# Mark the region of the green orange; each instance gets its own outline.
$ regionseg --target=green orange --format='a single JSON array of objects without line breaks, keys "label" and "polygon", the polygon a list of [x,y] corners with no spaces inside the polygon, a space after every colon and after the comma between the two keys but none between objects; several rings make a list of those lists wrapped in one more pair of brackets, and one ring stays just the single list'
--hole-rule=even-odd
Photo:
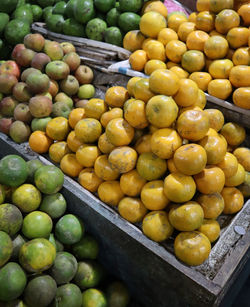
[{"label": "green orange", "polygon": [[31,184],[23,184],[14,191],[12,195],[12,202],[23,212],[27,213],[36,210],[39,206],[41,202],[41,195],[40,191],[33,185]]},{"label": "green orange", "polygon": [[13,247],[11,239],[8,234],[3,231],[0,231],[0,267],[2,267],[9,259],[12,253],[13,249]]},{"label": "green orange", "polygon": [[23,221],[22,230],[24,236],[30,239],[39,238],[48,238],[52,229],[53,225],[52,220],[49,215],[43,212],[39,211],[34,211],[25,216],[25,217]]},{"label": "green orange", "polygon": [[107,307],[109,306],[107,302],[106,298],[103,292],[97,289],[91,288],[93,289],[89,289],[83,292],[82,296],[83,304],[82,306],[87,307],[95,306],[96,307]]},{"label": "green orange", "polygon": [[4,231],[10,235],[11,236],[13,236],[21,229],[23,220],[22,214],[20,210],[14,205],[7,203],[0,205],[0,230]]}]

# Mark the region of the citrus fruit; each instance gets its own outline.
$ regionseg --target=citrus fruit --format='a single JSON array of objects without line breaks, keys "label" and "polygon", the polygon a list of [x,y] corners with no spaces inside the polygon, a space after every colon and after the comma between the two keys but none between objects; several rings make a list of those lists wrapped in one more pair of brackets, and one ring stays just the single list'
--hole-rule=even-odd
[{"label": "citrus fruit", "polygon": [[56,117],[51,120],[48,123],[46,127],[46,133],[48,136],[49,137],[54,140],[61,141],[65,139],[69,132],[69,127],[68,120],[64,117]]},{"label": "citrus fruit", "polygon": [[42,166],[43,166],[43,164],[40,160],[36,159],[32,159],[34,160],[27,161],[26,163],[28,170],[28,174],[27,181],[31,183],[34,183],[34,175],[36,170]]},{"label": "citrus fruit", "polygon": [[142,14],[146,14],[144,13],[151,11],[155,11],[159,13],[165,17],[166,19],[168,11],[166,6],[161,2],[163,1],[146,1],[146,3],[144,3],[144,5],[142,9]]},{"label": "citrus fruit", "polygon": [[57,252],[56,257],[52,267],[50,269],[50,274],[52,278],[56,281],[57,285],[68,283],[72,280],[76,273],[77,269],[77,261],[75,257],[71,254],[67,252]]},{"label": "citrus fruit", "polygon": [[226,10],[222,10],[219,14],[218,13],[215,19],[215,27],[216,31],[220,33],[225,34],[231,29],[239,26],[240,22],[240,16],[234,10],[228,9],[224,9]]},{"label": "citrus fruit", "polygon": [[244,204],[244,198],[240,190],[234,187],[224,187],[221,193],[222,196],[225,204],[223,212],[225,214],[232,214],[236,213],[241,210]]},{"label": "citrus fruit", "polygon": [[37,238],[23,244],[20,250],[19,255],[19,261],[23,268],[27,271],[33,273],[37,272],[41,272],[48,269],[50,267],[51,267],[55,259],[56,255],[56,250],[52,243],[46,239],[42,238]]},{"label": "citrus fruit", "polygon": [[211,219],[216,219],[222,212],[224,208],[224,200],[220,193],[216,192],[217,193],[209,194],[200,194],[196,199],[203,209],[204,214],[204,218]]},{"label": "citrus fruit", "polygon": [[11,256],[11,260],[15,260],[16,261],[18,259],[19,253],[21,246],[27,241],[19,234],[15,236],[12,241],[13,249]]},{"label": "citrus fruit", "polygon": [[245,179],[243,183],[241,185],[237,187],[242,193],[245,198],[249,197],[250,195],[250,172],[245,172]]},{"label": "citrus fruit", "polygon": [[106,128],[107,125],[109,121],[115,118],[122,118],[123,116],[123,110],[120,108],[115,107],[110,110],[102,114],[101,119],[100,117],[100,121],[103,127]]},{"label": "citrus fruit", "polygon": [[124,197],[119,203],[118,206],[118,210],[121,216],[128,221],[133,223],[142,221],[143,217],[146,215],[147,211],[147,209],[139,198],[128,197]]},{"label": "citrus fruit", "polygon": [[165,208],[168,205],[169,201],[165,195],[163,189],[164,184],[162,180],[154,180],[156,181],[151,181],[145,184],[142,189],[141,192],[140,196],[143,203],[147,209],[152,210],[161,210]]},{"label": "citrus fruit", "polygon": [[7,203],[0,205],[0,230],[5,232],[11,236],[15,235],[21,228],[23,222],[23,218],[20,210],[15,206],[11,204]]},{"label": "citrus fruit", "polygon": [[38,189],[43,193],[48,194],[52,194],[56,193],[62,188],[64,180],[64,176],[61,170],[58,168],[54,166],[50,165],[46,165],[41,167],[35,172],[35,183]]},{"label": "citrus fruit", "polygon": [[27,278],[25,273],[24,271],[20,266],[20,265],[14,262],[10,262],[0,269],[0,300],[5,302],[16,299],[17,298],[22,294],[27,282]]},{"label": "citrus fruit", "polygon": [[215,109],[207,109],[203,111],[208,115],[209,119],[209,124],[210,128],[211,128],[218,132],[223,127],[224,123],[224,117],[223,113],[219,110]]},{"label": "citrus fruit", "polygon": [[93,260],[97,258],[99,251],[99,247],[97,242],[94,237],[93,237],[89,235],[85,235],[80,241],[72,245],[72,251],[75,256],[78,260],[88,259],[92,259]]},{"label": "citrus fruit", "polygon": [[110,164],[108,160],[108,156],[106,155],[102,155],[98,157],[95,162],[94,167],[95,174],[100,178],[104,180],[115,180],[118,178],[120,174],[118,170],[116,170],[112,169]]},{"label": "citrus fruit", "polygon": [[193,231],[191,232],[182,232],[178,234],[174,242],[174,251],[177,258],[188,265],[195,266],[202,264],[208,257],[211,250],[211,244],[209,240],[203,233],[197,231]]},{"label": "citrus fruit", "polygon": [[141,177],[138,173],[137,170],[132,170],[124,174],[120,177],[120,186],[123,193],[129,196],[138,196],[140,193],[142,188],[146,182],[146,180]]},{"label": "citrus fruit", "polygon": [[141,18],[139,26],[140,26],[140,30],[144,35],[152,38],[156,38],[159,32],[164,28],[166,28],[167,22],[166,24],[166,19],[159,13],[154,11],[150,11],[146,13],[141,17]]},{"label": "citrus fruit", "polygon": [[53,140],[46,135],[45,132],[41,131],[35,131],[33,132],[32,132],[29,138],[29,142],[30,148],[34,151],[38,153],[44,153],[48,152],[50,146],[53,142]]},{"label": "citrus fruit", "polygon": [[212,96],[214,96],[220,99],[225,100],[231,95],[232,91],[232,86],[230,81],[226,79],[216,79],[211,81],[210,81],[208,85],[208,93]]},{"label": "citrus fruit", "polygon": [[12,241],[10,237],[6,232],[2,231],[0,231],[0,251],[0,267],[1,267],[8,261],[11,256],[13,250],[13,246]]},{"label": "citrus fruit", "polygon": [[66,244],[73,244],[79,242],[82,237],[84,233],[84,227],[80,220],[75,216],[71,214],[67,214],[60,218],[58,222],[56,223],[55,228],[55,233],[56,237],[61,243]]},{"label": "citrus fruit", "polygon": [[61,193],[54,193],[56,194],[46,195],[43,198],[40,206],[39,209],[40,210],[47,213],[52,219],[54,218],[58,218],[62,216],[65,213],[67,205],[66,201],[64,197]]},{"label": "citrus fruit", "polygon": [[[123,47],[128,50],[132,52],[137,51],[135,50],[141,49],[142,45],[142,44],[145,39],[144,35],[138,30],[133,30],[126,33],[123,39]],[[108,16],[107,17],[108,19]]]},{"label": "citrus fruit", "polygon": [[233,176],[237,173],[238,167],[238,162],[236,157],[232,154],[228,152],[227,151],[222,161],[216,165],[218,166],[222,169],[225,175],[225,179],[226,178]]},{"label": "citrus fruit", "polygon": [[240,87],[235,90],[233,94],[233,101],[236,106],[246,109],[250,110],[250,87]]},{"label": "citrus fruit", "polygon": [[106,182],[101,183],[98,188],[98,195],[100,199],[101,200],[106,203],[112,206],[117,206],[119,202],[124,196],[124,195],[120,187],[120,185],[119,181],[104,181]]},{"label": "citrus fruit", "polygon": [[51,145],[49,149],[49,156],[52,161],[58,163],[60,163],[61,159],[67,154],[70,153],[70,149],[67,143],[68,142],[62,141],[58,142],[56,142]]},{"label": "citrus fruit", "polygon": [[149,81],[149,87],[151,91],[157,94],[159,94],[169,96],[176,94],[179,88],[179,80],[178,76],[174,73],[167,69],[158,69],[153,72],[150,76]]},{"label": "citrus fruit", "polygon": [[219,167],[211,165],[208,165],[199,173],[195,175],[194,174],[194,178],[196,185],[198,191],[204,194],[212,194],[218,192],[219,194],[222,190],[224,186],[225,182],[225,177],[224,173]]},{"label": "citrus fruit", "polygon": [[50,276],[48,275],[43,275],[41,276],[36,276],[28,282],[24,292],[24,301],[30,306],[46,306],[50,304],[55,296],[57,288],[55,280]]},{"label": "citrus fruit", "polygon": [[172,40],[178,40],[178,36],[175,31],[169,28],[164,28],[158,33],[157,40],[159,41],[165,46]]},{"label": "citrus fruit", "polygon": [[36,210],[39,206],[41,202],[41,194],[39,190],[33,185],[29,184],[24,184],[20,186],[13,192],[12,196],[12,200],[15,205],[23,212],[30,212]]},{"label": "citrus fruit", "polygon": [[96,141],[99,137],[101,135],[102,129],[101,125],[99,121],[93,118],[84,118],[77,123],[75,127],[75,134],[78,139],[84,143],[92,143]]},{"label": "citrus fruit", "polygon": [[134,129],[127,121],[122,118],[116,118],[112,120],[107,124],[105,132],[107,137],[108,141],[115,146],[119,146],[128,145],[132,140],[134,136]]},{"label": "citrus fruit", "polygon": [[244,167],[246,171],[250,172],[250,149],[245,147],[240,147],[236,149],[235,149],[233,153],[236,157],[239,163]]},{"label": "citrus fruit", "polygon": [[24,159],[19,156],[15,155],[8,155],[6,156],[0,160],[0,183],[4,184],[8,186],[15,187],[19,186],[26,181],[28,175],[28,171],[26,163]]},{"label": "citrus fruit", "polygon": [[142,223],[142,229],[144,234],[152,240],[158,242],[159,242],[163,241],[167,239],[171,236],[173,232],[173,228],[169,221],[167,213],[163,211],[152,211],[145,216]]},{"label": "citrus fruit", "polygon": [[243,166],[239,163],[238,162],[237,167],[235,174],[229,177],[226,177],[225,184],[225,186],[237,186],[243,183],[245,178],[245,170]]},{"label": "citrus fruit", "polygon": [[76,307],[81,307],[82,305],[82,294],[78,286],[74,284],[70,283],[68,283],[57,288],[56,295],[53,301],[52,306],[55,307],[69,307],[67,306]]},{"label": "citrus fruit", "polygon": [[78,177],[78,182],[79,180],[80,185],[89,191],[94,192],[96,192],[99,186],[103,181],[102,179],[97,176],[93,168],[84,168],[80,173]]},{"label": "citrus fruit", "polygon": [[129,59],[129,63],[132,69],[138,71],[143,71],[143,70],[148,59],[148,57],[146,51],[142,50],[136,50],[130,55]]},{"label": "citrus fruit", "polygon": [[107,307],[108,305],[106,298],[103,292],[97,289],[92,289],[94,288],[86,290],[85,290],[82,295],[82,299],[83,303],[82,306],[85,307],[91,307],[94,303],[94,306],[99,307]]},{"label": "citrus fruit", "polygon": [[220,132],[225,138],[228,144],[234,146],[238,146],[245,140],[246,136],[246,132],[244,127],[236,123],[232,122],[227,122],[222,128]]},{"label": "citrus fruit", "polygon": [[227,142],[226,142],[224,137],[219,134],[217,135],[208,135],[199,141],[199,144],[205,149],[207,157],[207,163],[210,164],[217,164],[223,161],[224,158],[227,150]]},{"label": "citrus fruit", "polygon": [[61,159],[60,163],[60,167],[63,172],[67,175],[71,177],[77,177],[81,171],[83,167],[82,166],[78,161],[75,154],[67,154]]},{"label": "citrus fruit", "polygon": [[73,280],[76,285],[83,289],[89,288],[97,286],[100,282],[102,278],[104,273],[103,269],[100,264],[96,262],[93,259],[92,261],[88,260],[89,261],[82,261],[78,262],[78,267],[77,271]]},{"label": "citrus fruit", "polygon": [[211,219],[204,219],[203,223],[202,224],[198,229],[198,231],[204,234],[209,240],[212,243],[217,240],[220,235],[220,227],[219,223],[215,220]]},{"label": "citrus fruit", "polygon": [[39,211],[34,211],[25,216],[22,227],[22,232],[25,236],[26,237],[30,239],[39,238],[48,238],[53,226],[51,218],[46,213]]}]

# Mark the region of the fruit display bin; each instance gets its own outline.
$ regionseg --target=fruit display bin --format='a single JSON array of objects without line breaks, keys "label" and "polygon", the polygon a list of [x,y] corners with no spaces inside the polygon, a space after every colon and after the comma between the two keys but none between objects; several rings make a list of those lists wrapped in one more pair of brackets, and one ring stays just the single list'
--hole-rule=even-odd
[{"label": "fruit display bin", "polygon": [[[67,200],[69,212],[80,216],[85,224],[87,231],[96,237],[100,243],[100,260],[107,269],[127,284],[132,295],[145,307],[206,306],[227,306],[226,302],[231,301],[238,291],[232,291],[233,287],[242,285],[250,272],[250,231],[250,199],[246,202],[242,210],[234,216],[222,216],[220,220],[222,227],[221,237],[213,247],[208,260],[200,266],[194,267],[186,266],[175,258],[173,251],[173,238],[162,244],[154,242],[144,236],[139,227],[131,224],[119,216],[117,212],[102,202],[92,194],[84,189],[75,181],[66,176],[62,192]],[[0,156],[11,154],[19,154],[27,160],[39,158],[44,164],[51,164],[47,159],[32,152],[26,143],[19,145],[10,140],[6,135],[0,134]]]}]

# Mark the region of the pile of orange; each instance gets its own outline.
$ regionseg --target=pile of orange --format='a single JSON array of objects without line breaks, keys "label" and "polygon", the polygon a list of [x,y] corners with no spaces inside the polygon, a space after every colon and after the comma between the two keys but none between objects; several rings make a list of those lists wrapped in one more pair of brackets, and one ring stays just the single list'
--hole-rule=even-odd
[{"label": "pile of orange", "polygon": [[196,82],[199,88],[218,98],[225,100],[231,97],[235,105],[250,110],[250,1],[219,0],[196,0],[197,12],[192,13],[189,17],[179,11],[168,14],[164,5],[161,1],[150,1],[146,3],[140,23],[140,30],[128,32],[124,37],[123,46],[132,52],[129,61],[133,70],[144,71],[148,76],[157,69],[168,69],[174,72],[181,78],[188,78]]},{"label": "pile of orange", "polygon": [[162,69],[153,72],[148,79],[134,77],[128,82],[127,87],[115,86],[108,89],[104,99],[93,98],[85,102],[84,108],[77,108],[71,111],[68,119],[61,117],[54,118],[47,124],[46,133],[38,131],[32,133],[29,140],[30,147],[37,152],[49,152],[50,159],[59,164],[64,173],[78,180],[81,185],[90,192],[97,193],[101,200],[112,207],[116,207],[123,218],[133,223],[142,222],[143,233],[153,240],[159,242],[167,240],[172,234],[174,229],[180,232],[175,239],[175,253],[179,259],[190,265],[199,265],[208,257],[212,243],[219,237],[220,227],[216,219],[221,213],[233,214],[242,209],[244,202],[244,196],[249,197],[250,150],[246,148],[236,148],[244,141],[246,134],[244,128],[234,123],[224,123],[224,116],[219,110],[211,109],[203,110],[206,103],[204,93],[193,80],[180,77],[170,70]]}]

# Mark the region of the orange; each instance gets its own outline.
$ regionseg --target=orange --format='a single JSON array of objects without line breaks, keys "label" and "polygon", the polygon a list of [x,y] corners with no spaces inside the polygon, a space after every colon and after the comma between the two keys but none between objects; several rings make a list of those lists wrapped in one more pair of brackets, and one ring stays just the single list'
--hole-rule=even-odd
[{"label": "orange", "polygon": [[168,128],[164,128],[166,129],[159,129],[152,134],[151,141],[151,149],[153,153],[162,159],[168,159],[173,157],[175,150],[181,146],[182,144],[182,139],[176,131],[176,130]]},{"label": "orange", "polygon": [[215,0],[210,0],[210,5],[209,9],[211,12],[218,13],[223,10],[226,9],[233,9],[234,4],[234,0],[219,0],[221,1]]},{"label": "orange", "polygon": [[98,157],[97,157],[96,161],[95,159],[94,170],[95,172],[98,177],[106,181],[115,180],[120,176],[118,175],[120,175],[118,170],[114,170],[111,166],[108,160],[108,156],[106,155],[102,155]]},{"label": "orange", "polygon": [[206,32],[199,30],[191,32],[187,37],[186,42],[186,44],[188,49],[193,50],[198,50],[203,51],[204,49],[205,42],[208,40],[209,36]]},{"label": "orange", "polygon": [[98,196],[100,199],[100,200],[109,205],[113,206],[117,206],[120,201],[124,196],[124,195],[121,189],[119,181],[106,181],[102,183],[101,183],[98,188]]},{"label": "orange", "polygon": [[[154,94],[149,88],[149,80],[145,78],[142,78],[135,83],[134,88],[134,95],[135,99],[138,99],[143,101],[146,102],[151,98],[155,95]],[[124,107],[125,109],[125,105],[124,103]]]},{"label": "orange", "polygon": [[147,210],[145,206],[144,206],[142,202],[139,198],[125,197],[119,202],[118,206],[118,210],[121,216],[128,221],[134,223],[142,221],[147,212]]},{"label": "orange", "polygon": [[185,203],[180,205],[176,205],[172,206],[169,212],[169,220],[172,226],[176,229],[180,231],[192,231],[200,227],[203,221],[204,217],[204,213],[202,208],[197,202],[193,201],[189,201]]},{"label": "orange", "polygon": [[237,165],[237,169],[235,174],[230,177],[227,177],[225,182],[225,186],[238,186],[244,182],[245,178],[245,170],[243,166],[239,163]]},{"label": "orange", "polygon": [[98,147],[102,153],[107,154],[111,152],[115,147],[114,145],[109,142],[107,138],[106,133],[104,133],[99,137],[98,142]]},{"label": "orange", "polygon": [[[181,41],[186,42],[188,36],[191,32],[195,31],[196,27],[195,23],[193,22],[188,22],[190,21],[186,22],[185,22],[180,25],[178,29],[178,36]],[[178,39],[177,37],[176,39]]]},{"label": "orange", "polygon": [[38,153],[44,153],[48,152],[50,146],[53,142],[53,140],[45,134],[45,132],[37,130],[37,131],[32,132],[32,133],[29,138],[29,145],[32,150]]},{"label": "orange", "polygon": [[220,110],[216,109],[207,109],[203,111],[208,115],[209,119],[209,124],[211,129],[212,128],[218,132],[223,127],[224,123],[224,116],[222,112]]},{"label": "orange", "polygon": [[165,195],[163,190],[164,184],[165,183],[161,180],[156,180],[148,182],[144,185],[141,191],[141,195],[140,196],[143,203],[147,209],[152,210],[161,210],[165,208],[169,203],[169,201]]},{"label": "orange", "polygon": [[60,163],[60,167],[63,172],[67,175],[71,177],[77,177],[83,168],[81,164],[77,161],[76,156],[75,154],[67,154],[61,159]]},{"label": "orange", "polygon": [[66,142],[64,141],[59,141],[61,142],[56,142],[51,145],[49,149],[49,156],[52,161],[58,163],[60,163],[61,159],[67,154],[70,153],[70,150]]},{"label": "orange", "polygon": [[140,77],[133,77],[130,79],[129,80],[127,84],[127,90],[130,96],[134,96],[134,91],[133,93],[135,83],[139,80],[143,78]]},{"label": "orange", "polygon": [[145,74],[150,75],[151,75],[151,73],[157,69],[166,69],[166,65],[163,61],[159,60],[158,60],[152,59],[154,60],[149,60],[145,65],[144,70]]},{"label": "orange", "polygon": [[250,26],[250,18],[249,14],[250,10],[250,2],[245,4],[244,4],[239,7],[238,11],[237,11],[239,15],[242,19],[244,23],[245,26]]},{"label": "orange", "polygon": [[250,66],[244,65],[239,65],[232,68],[229,75],[229,79],[233,86],[236,87],[249,87],[250,85]]},{"label": "orange", "polygon": [[240,23],[240,18],[238,14],[234,10],[226,9],[224,10],[223,10],[216,16],[215,21],[215,25],[216,31],[218,31],[220,33],[225,34],[231,29],[235,27],[238,27]]},{"label": "orange", "polygon": [[160,158],[154,154],[152,153],[147,153],[147,152],[139,155],[137,162],[136,168],[139,175],[143,178],[149,181],[156,180],[162,177],[165,173],[167,169],[167,165],[166,160]]},{"label": "orange", "polygon": [[225,138],[228,144],[234,146],[238,146],[245,140],[246,136],[246,132],[243,126],[240,125],[233,122],[227,122],[222,128],[220,132]]},{"label": "orange", "polygon": [[164,28],[158,33],[157,40],[159,41],[165,46],[172,40],[178,40],[178,36],[175,31],[169,28]]},{"label": "orange", "polygon": [[137,99],[137,100],[130,101],[132,102],[127,101],[124,106],[124,117],[129,124],[133,127],[138,129],[142,129],[148,126],[148,122],[146,116],[146,111],[145,113],[146,107],[146,105],[144,101],[140,100]]},{"label": "orange", "polygon": [[198,143],[205,149],[207,156],[207,163],[210,164],[217,164],[223,161],[224,158],[227,151],[227,143],[224,137],[219,134],[215,135],[207,135],[202,139]]},{"label": "orange", "polygon": [[211,249],[211,244],[209,240],[203,233],[197,231],[194,231],[190,232],[183,232],[179,233],[175,239],[174,244],[174,251],[177,258],[186,264],[192,266],[196,266],[202,264],[208,257],[210,253]]},{"label": "orange", "polygon": [[101,115],[100,121],[103,127],[106,128],[107,125],[109,121],[115,118],[122,118],[123,116],[123,110],[120,108],[112,108],[111,110],[107,111]]},{"label": "orange", "polygon": [[170,173],[173,173],[178,172],[178,171],[174,163],[174,159],[172,158],[170,159],[168,159],[167,162],[167,167]]},{"label": "orange", "polygon": [[186,44],[182,42],[179,40],[171,40],[166,46],[166,55],[169,60],[176,63],[180,63],[182,58],[182,55],[187,51]]},{"label": "orange", "polygon": [[224,58],[226,55],[228,51],[229,47],[228,43],[226,39],[220,36],[210,36],[206,41],[204,45],[204,51],[207,57],[211,59],[217,59]]},{"label": "orange", "polygon": [[196,8],[198,12],[207,11],[209,11],[210,7],[210,0],[197,0],[196,3]]},{"label": "orange", "polygon": [[174,66],[169,69],[169,70],[175,73],[180,79],[187,78],[189,77],[189,73],[180,67],[176,66]]},{"label": "orange", "polygon": [[202,206],[204,214],[204,218],[211,219],[216,219],[222,212],[224,208],[224,200],[221,194],[217,192],[216,193],[210,194],[200,194],[197,198],[197,202]]},{"label": "orange", "polygon": [[91,98],[86,104],[84,108],[85,112],[85,117],[87,117],[94,118],[99,120],[102,115],[102,114],[106,112],[108,108],[107,109],[107,104],[105,103],[103,99],[97,98]]},{"label": "orange", "polygon": [[149,11],[142,16],[140,20],[140,25],[139,23],[140,30],[144,35],[152,38],[156,38],[159,32],[164,28],[166,28],[166,24],[167,25],[165,17],[159,13],[154,11]]},{"label": "orange", "polygon": [[240,147],[236,149],[235,149],[233,153],[236,157],[239,163],[244,167],[246,171],[250,172],[250,149],[245,147]]},{"label": "orange", "polygon": [[220,33],[215,30],[211,30],[213,31],[209,32],[209,36],[220,36],[224,38],[226,38],[226,36],[221,33]]},{"label": "orange", "polygon": [[83,143],[76,137],[75,132],[76,131],[71,131],[68,135],[67,140],[67,144],[69,148],[72,152],[76,152],[78,149]]},{"label": "orange", "polygon": [[141,49],[145,51],[147,50],[147,47],[149,43],[153,41],[157,41],[157,40],[150,38],[146,38],[143,43],[142,46],[142,48]]},{"label": "orange", "polygon": [[224,173],[219,167],[213,166],[207,166],[198,174],[194,175],[194,179],[196,184],[197,189],[200,193],[207,194],[212,194],[218,192],[219,194],[222,190],[224,186],[225,182],[225,177]]},{"label": "orange", "polygon": [[209,127],[209,121],[208,117],[204,111],[194,110],[189,110],[184,112],[179,116],[179,117],[177,121],[177,128],[178,132],[182,137],[191,141],[196,141],[200,140],[205,136],[208,131]]},{"label": "orange", "polygon": [[95,192],[96,192],[99,186],[103,181],[103,180],[96,175],[93,168],[85,168],[80,172],[78,177],[78,181],[82,187],[83,187],[89,191],[94,193]]},{"label": "orange", "polygon": [[46,127],[46,133],[51,139],[59,141],[65,140],[69,132],[69,124],[67,119],[63,117],[56,117],[49,121]]},{"label": "orange", "polygon": [[150,11],[154,11],[159,13],[166,18],[168,13],[166,6],[160,1],[150,1],[145,3],[142,9],[142,14],[144,14]]},{"label": "orange", "polygon": [[196,191],[196,185],[192,176],[185,175],[181,173],[177,172],[176,173],[172,173],[167,176],[164,181],[164,192],[166,196],[169,200],[177,203],[181,203],[186,202],[192,199]]},{"label": "orange", "polygon": [[244,198],[241,192],[241,191],[234,187],[225,187],[222,191],[221,193],[223,197],[225,205],[223,212],[225,214],[233,214],[241,210],[243,206],[244,202]]},{"label": "orange", "polygon": [[201,111],[203,110],[199,107],[195,105],[190,105],[192,106],[184,107],[180,108],[179,112],[179,116],[186,111],[191,110],[193,110],[198,111],[196,110]]},{"label": "orange", "polygon": [[142,225],[142,230],[144,234],[152,240],[158,242],[164,241],[165,240],[169,238],[172,234],[174,229],[173,228],[169,222],[167,214],[165,211],[153,211],[149,213],[148,213],[143,220]]},{"label": "orange", "polygon": [[190,14],[188,18],[188,21],[194,23],[195,23],[197,15],[197,12],[194,12]]},{"label": "orange", "polygon": [[224,60],[219,59],[221,60],[216,60],[212,62],[209,66],[209,72],[211,76],[215,79],[227,79],[229,78],[229,74],[234,65],[232,61],[228,59],[222,59]]},{"label": "orange", "polygon": [[[129,62],[131,66],[132,69],[138,71],[143,71],[145,65],[148,59],[147,53],[143,50],[136,50],[131,54],[129,58]],[[116,105],[119,106],[121,105]]]},{"label": "orange", "polygon": [[153,41],[148,42],[146,49],[146,52],[148,59],[154,59],[159,60],[164,62],[166,60],[165,49],[164,45],[159,41],[151,40]]},{"label": "orange", "polygon": [[205,65],[205,58],[204,53],[198,50],[189,50],[183,54],[182,60],[181,64],[184,69],[190,73],[195,72],[202,71]]},{"label": "orange", "polygon": [[142,48],[142,44],[145,39],[145,36],[138,30],[133,30],[128,32],[127,32],[123,39],[123,48],[124,48],[132,52],[136,51],[137,50]]},{"label": "orange", "polygon": [[178,170],[180,172],[186,175],[193,175],[197,174],[202,171],[205,167],[207,162],[207,156],[206,152],[202,146],[195,144],[188,144],[180,147],[175,151],[173,159],[174,164]]},{"label": "orange", "polygon": [[211,243],[216,241],[220,235],[220,226],[218,222],[214,220],[210,219],[211,220],[205,219],[202,224],[198,229],[198,231],[199,231],[205,235],[209,240]]},{"label": "orange", "polygon": [[206,10],[197,14],[195,24],[197,29],[207,32],[209,32],[213,30],[215,25],[215,15],[211,13],[207,10]]},{"label": "orange", "polygon": [[172,13],[174,14],[169,15],[167,20],[168,26],[168,28],[170,28],[174,30],[177,34],[180,25],[183,23],[188,21],[188,19],[186,15],[185,14],[181,14],[178,12]]},{"label": "orange", "polygon": [[160,94],[170,96],[174,95],[178,90],[179,88],[179,80],[178,76],[174,73],[167,69],[160,69],[156,70],[150,75],[149,80],[149,84],[150,90],[157,94]]},{"label": "orange", "polygon": [[128,146],[120,146],[122,147],[118,147],[111,151],[111,152],[108,157],[108,160],[110,164],[112,169],[119,171],[119,173],[125,173],[130,171],[135,168],[136,163],[137,159],[137,152],[132,148]]},{"label": "orange", "polygon": [[201,90],[206,91],[207,91],[208,85],[212,78],[210,74],[205,72],[193,72],[189,77],[189,79],[193,80]]},{"label": "orange", "polygon": [[83,108],[76,108],[74,109],[70,112],[68,120],[69,120],[69,124],[72,129],[74,129],[74,128],[78,121],[84,118],[85,116],[85,109]]},{"label": "orange", "polygon": [[230,47],[235,49],[246,46],[248,45],[249,31],[250,31],[248,28],[244,27],[236,27],[231,29],[230,29],[227,34],[226,38],[228,42]]},{"label": "orange", "polygon": [[205,61],[205,69],[204,69],[207,73],[209,68],[210,64],[214,61],[208,58],[206,58]]},{"label": "orange", "polygon": [[196,83],[190,79],[182,78],[184,79],[180,79],[179,84],[180,86],[178,92],[173,96],[174,100],[177,104],[179,106],[183,107],[187,107],[194,104],[198,99],[198,91],[199,89]]},{"label": "orange", "polygon": [[209,94],[223,100],[225,100],[231,95],[232,91],[232,86],[230,81],[226,79],[217,79],[210,81],[208,85],[208,94]]},{"label": "orange", "polygon": [[178,113],[178,107],[173,98],[168,96],[162,95],[157,95],[155,96],[149,100],[146,106],[146,117],[149,122],[155,126],[159,128],[163,128],[168,127],[176,120]]},{"label": "orange", "polygon": [[127,89],[121,86],[113,86],[108,89],[105,94],[105,102],[111,107],[122,107],[126,100],[129,99],[129,95]]},{"label": "orange", "polygon": [[232,60],[234,52],[236,51],[234,50],[230,48],[229,48],[228,52],[226,56],[227,59]]},{"label": "orange", "polygon": [[102,132],[102,127],[99,121],[93,118],[84,118],[77,123],[75,127],[75,134],[78,139],[83,143],[92,143],[98,140],[98,139]]},{"label": "orange", "polygon": [[240,48],[235,51],[232,57],[233,64],[236,66],[237,65],[250,65],[250,51],[248,47],[244,47],[246,48]]},{"label": "orange", "polygon": [[222,169],[225,175],[226,180],[228,179],[226,178],[233,176],[237,173],[238,167],[238,162],[236,157],[232,154],[228,152],[227,151],[222,161],[216,165]]},{"label": "orange", "polygon": [[140,154],[144,152],[151,152],[151,134],[146,134],[142,136],[137,140],[135,145],[134,146],[134,147],[139,154]]},{"label": "orange", "polygon": [[121,146],[131,144],[129,143],[133,140],[134,134],[134,129],[125,119],[121,118],[117,118],[113,119],[107,124],[105,132],[106,132],[106,136],[109,142],[115,146]]},{"label": "orange", "polygon": [[139,196],[143,187],[146,183],[147,181],[139,175],[136,169],[135,169],[121,175],[120,180],[120,186],[123,193],[129,196],[134,197]]},{"label": "orange", "polygon": [[79,147],[76,152],[76,158],[79,163],[84,167],[93,167],[95,162],[96,158],[101,155],[101,153],[97,146],[91,145],[86,145],[84,144]]}]

